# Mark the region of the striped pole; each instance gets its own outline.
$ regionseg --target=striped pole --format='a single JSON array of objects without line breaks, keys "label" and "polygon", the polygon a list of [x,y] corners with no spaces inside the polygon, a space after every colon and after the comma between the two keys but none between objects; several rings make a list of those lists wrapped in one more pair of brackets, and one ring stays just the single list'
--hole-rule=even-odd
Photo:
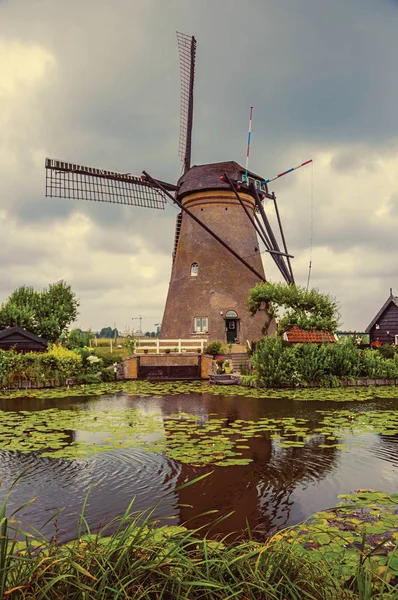
[{"label": "striped pole", "polygon": [[265,180],[260,183],[263,184],[267,184],[283,176],[312,162],[312,159],[309,160],[295,167],[285,171],[270,179]]},{"label": "striped pole", "polygon": [[245,181],[247,184],[248,178],[248,170],[250,151],[251,134],[252,124],[252,120],[253,108],[252,106],[250,107],[249,124],[248,138],[247,149],[246,157],[245,176]]}]

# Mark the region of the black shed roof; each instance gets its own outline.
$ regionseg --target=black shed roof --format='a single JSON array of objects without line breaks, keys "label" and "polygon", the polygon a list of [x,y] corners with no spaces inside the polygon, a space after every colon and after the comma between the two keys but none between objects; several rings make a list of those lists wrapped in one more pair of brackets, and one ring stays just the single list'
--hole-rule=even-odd
[{"label": "black shed roof", "polygon": [[379,311],[365,330],[366,333],[369,333],[372,328],[377,322],[389,306],[392,303],[396,305],[398,308],[398,296],[395,296],[391,293],[389,297],[383,305]]},{"label": "black shed roof", "polygon": [[14,326],[0,330],[0,342],[7,340],[7,339],[18,335],[26,339],[41,345],[46,348],[49,342],[43,338],[32,333],[18,326]]}]

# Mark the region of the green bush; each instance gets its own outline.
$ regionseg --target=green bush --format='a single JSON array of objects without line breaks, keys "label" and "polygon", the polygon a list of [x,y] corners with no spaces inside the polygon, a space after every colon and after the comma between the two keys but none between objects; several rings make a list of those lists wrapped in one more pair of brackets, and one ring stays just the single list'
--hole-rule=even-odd
[{"label": "green bush", "polygon": [[384,379],[398,379],[398,353],[393,352],[392,358],[385,358],[379,351],[365,350],[358,349],[350,338],[334,344],[300,344],[290,345],[281,338],[273,338],[267,337],[257,343],[256,348],[251,360],[256,370],[258,384],[267,387],[275,387],[287,385],[318,385],[328,387],[335,387],[341,384],[341,380],[357,378]]},{"label": "green bush", "polygon": [[382,345],[384,346],[380,346],[377,350],[383,358],[394,358],[394,356],[396,352],[395,347],[391,345]]},{"label": "green bush", "polygon": [[81,357],[78,353],[69,350],[59,345],[53,344],[46,353],[30,353],[22,354],[11,351],[0,351],[0,385],[3,387],[17,387],[22,383],[35,386],[49,384],[64,384],[68,379],[73,379],[80,374],[84,373],[83,362]]},{"label": "green bush", "polygon": [[279,338],[265,338],[257,344],[256,350],[251,359],[253,367],[256,369],[260,384],[267,387],[288,384],[294,380],[297,369],[296,348],[293,346],[287,346],[283,339]]},{"label": "green bush", "polygon": [[106,369],[102,369],[101,372],[101,380],[104,382],[109,382],[114,381],[114,374],[112,370]]},{"label": "green bush", "polygon": [[206,354],[215,355],[219,354],[224,353],[224,347],[221,341],[217,340],[214,340],[205,348],[204,353]]},{"label": "green bush", "polygon": [[94,374],[99,372],[103,366],[103,362],[102,358],[98,357],[96,353],[95,349],[85,346],[81,348],[75,348],[75,352],[79,354],[82,360],[82,372],[89,374]]}]

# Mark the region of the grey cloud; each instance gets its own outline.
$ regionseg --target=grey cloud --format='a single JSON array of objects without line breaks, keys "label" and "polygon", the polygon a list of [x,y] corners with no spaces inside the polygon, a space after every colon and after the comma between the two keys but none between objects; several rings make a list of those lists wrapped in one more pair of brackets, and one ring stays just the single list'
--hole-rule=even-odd
[{"label": "grey cloud", "polygon": [[[147,249],[168,258],[172,249],[175,213],[171,208],[164,213],[107,205],[44,198],[44,169],[33,162],[30,149],[43,149],[50,156],[84,164],[139,174],[144,168],[159,178],[175,182],[181,170],[177,153],[179,126],[179,66],[174,34],[175,28],[195,34],[198,40],[197,73],[195,99],[193,162],[198,164],[220,160],[245,160],[248,106],[255,104],[251,167],[268,178],[309,158],[308,150],[334,152],[332,170],[337,175],[366,176],[377,172],[376,163],[396,147],[398,82],[394,76],[398,55],[398,14],[396,1],[337,0],[333,3],[251,0],[244,4],[228,0],[129,1],[121,0],[117,9],[106,0],[69,1],[43,0],[39,3],[23,0],[0,3],[0,39],[19,39],[26,43],[40,43],[54,55],[56,62],[35,98],[35,126],[19,133],[13,149],[18,156],[21,176],[16,181],[2,171],[1,178],[7,193],[0,196],[0,205],[22,225],[45,229],[65,220],[76,210],[87,215],[97,228],[91,246],[93,253],[102,250],[119,261],[140,253],[133,236],[143,235]],[[330,246],[339,260],[355,248],[385,252],[382,271],[384,279],[395,277],[390,250],[395,247],[397,204],[393,194],[390,201],[390,220],[375,221],[354,197],[347,198],[354,211],[346,211],[332,192],[325,197],[316,197],[314,246]],[[290,250],[300,259],[309,251],[309,197],[291,198],[296,183],[293,176],[276,187]],[[34,263],[33,257],[44,258],[46,250],[43,245],[37,255],[21,241],[21,249],[15,257],[0,249],[11,268],[14,260],[28,268]],[[141,289],[132,294],[130,284],[114,280],[115,289],[130,295],[137,311],[148,303],[147,289],[141,281]],[[76,276],[75,285],[84,298],[91,290],[102,295],[103,284],[95,273],[92,278]],[[343,284],[338,288],[348,300],[344,309],[349,318],[354,318],[354,299]],[[378,264],[357,265],[357,276],[376,277]],[[160,313],[168,280],[167,272],[153,302]],[[321,282],[335,286],[335,273],[327,272]],[[110,301],[98,298],[98,306],[111,306],[117,291]],[[0,288],[11,292],[12,279],[6,287]]]}]

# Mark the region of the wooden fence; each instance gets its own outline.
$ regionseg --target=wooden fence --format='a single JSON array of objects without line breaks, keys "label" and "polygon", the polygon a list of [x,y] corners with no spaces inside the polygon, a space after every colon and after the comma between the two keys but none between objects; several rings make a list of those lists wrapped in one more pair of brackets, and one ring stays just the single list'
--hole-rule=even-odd
[{"label": "wooden fence", "polygon": [[174,352],[180,354],[186,352],[203,352],[208,343],[207,338],[189,339],[163,339],[155,338],[151,339],[147,338],[142,340],[138,339],[135,351],[136,354],[141,354],[146,352],[159,354],[167,352]]}]

